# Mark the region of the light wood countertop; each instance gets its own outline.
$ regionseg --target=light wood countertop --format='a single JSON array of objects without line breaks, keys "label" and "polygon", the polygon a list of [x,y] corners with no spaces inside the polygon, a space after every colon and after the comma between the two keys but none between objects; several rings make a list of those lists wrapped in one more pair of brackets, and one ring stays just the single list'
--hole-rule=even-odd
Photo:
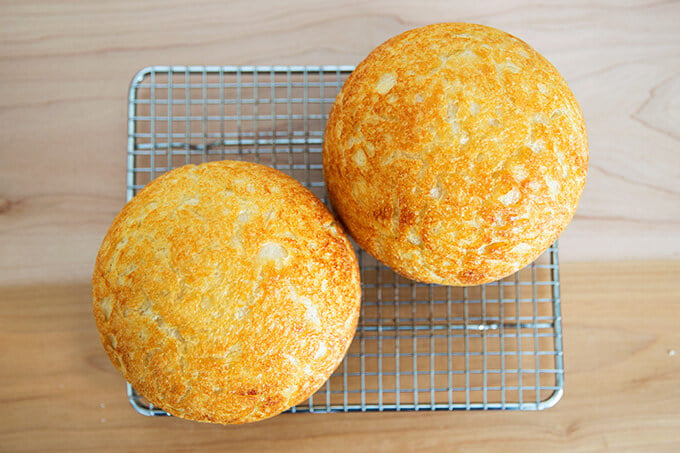
[{"label": "light wood countertop", "polygon": [[[516,1],[400,1],[342,2],[204,1],[94,2],[30,0],[0,2],[0,337],[0,451],[171,449],[341,451],[351,448],[359,451],[546,450],[603,450],[677,451],[680,447],[680,96],[680,2],[557,2],[534,5]],[[151,64],[356,64],[377,44],[406,29],[439,21],[470,21],[499,27],[525,40],[553,62],[570,84],[585,113],[590,143],[590,171],[586,190],[575,219],[560,241],[566,372],[566,394],[556,407],[542,412],[287,414],[251,426],[231,427],[210,426],[168,418],[146,418],[134,412],[125,399],[122,377],[113,369],[99,343],[91,314],[89,278],[100,241],[125,199],[127,87],[134,73]]]}]

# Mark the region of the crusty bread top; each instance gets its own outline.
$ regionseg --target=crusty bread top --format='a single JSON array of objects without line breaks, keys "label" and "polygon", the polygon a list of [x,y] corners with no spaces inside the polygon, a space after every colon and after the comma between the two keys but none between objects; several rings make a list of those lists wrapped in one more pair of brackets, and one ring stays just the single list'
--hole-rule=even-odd
[{"label": "crusty bread top", "polygon": [[358,265],[352,246],[325,206],[297,181],[271,168],[250,163],[226,161],[178,168],[152,181],[122,209],[104,239],[95,266],[93,278],[94,313],[101,339],[112,362],[138,392],[156,405],[177,416],[194,420],[225,423],[243,423],[270,417],[307,398],[322,385],[342,359],[353,337],[359,313],[360,289]]},{"label": "crusty bread top", "polygon": [[556,69],[530,46],[505,32],[481,25],[450,23],[423,27],[400,34],[376,48],[351,74],[334,104],[326,128],[323,161],[326,184],[333,207],[359,245],[398,272],[415,280],[450,285],[475,285],[498,279],[513,273],[539,256],[560,234],[572,218],[585,183],[588,158],[586,133],[582,114],[571,91]]}]

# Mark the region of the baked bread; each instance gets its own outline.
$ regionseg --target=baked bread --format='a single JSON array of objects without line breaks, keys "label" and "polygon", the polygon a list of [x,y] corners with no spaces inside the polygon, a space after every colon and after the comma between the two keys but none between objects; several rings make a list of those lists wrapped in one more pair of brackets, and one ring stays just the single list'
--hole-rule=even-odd
[{"label": "baked bread", "polygon": [[325,206],[297,181],[276,170],[252,163],[224,161],[178,168],[152,181],[122,209],[105,237],[96,260],[93,278],[94,313],[101,340],[111,361],[141,395],[173,415],[193,420],[226,424],[250,422],[273,416],[308,398],[325,382],[344,356],[355,332],[360,306],[360,288],[358,264],[350,242]]},{"label": "baked bread", "polygon": [[444,23],[411,30],[392,38],[375,49],[350,75],[334,104],[327,123],[323,153],[324,176],[332,206],[358,244],[395,271],[417,281],[450,285],[476,285],[503,278],[535,260],[562,232],[574,214],[585,183],[588,158],[586,133],[582,113],[569,87],[554,67],[530,46],[505,32],[486,26],[460,23]]}]

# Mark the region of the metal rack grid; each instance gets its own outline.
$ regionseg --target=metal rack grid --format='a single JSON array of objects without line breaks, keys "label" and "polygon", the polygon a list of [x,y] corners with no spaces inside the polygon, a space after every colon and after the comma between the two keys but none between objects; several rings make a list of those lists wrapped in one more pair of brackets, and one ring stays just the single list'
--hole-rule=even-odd
[{"label": "metal rack grid", "polygon": [[[563,369],[558,253],[555,243],[536,262],[503,280],[486,285],[462,288],[422,284],[403,278],[357,248],[362,278],[362,309],[356,336],[343,363],[317,393],[288,412],[305,412],[504,409],[539,410],[553,406],[563,395]],[[180,165],[226,159],[238,159],[267,164],[296,178],[327,203],[322,175],[321,154],[325,121],[335,97],[353,68],[348,66],[296,67],[204,67],[154,66],[140,71],[132,80],[129,99],[127,197],[132,198],[140,188],[160,174]],[[135,410],[145,415],[167,415],[162,409],[152,406],[128,384],[128,398]]]}]

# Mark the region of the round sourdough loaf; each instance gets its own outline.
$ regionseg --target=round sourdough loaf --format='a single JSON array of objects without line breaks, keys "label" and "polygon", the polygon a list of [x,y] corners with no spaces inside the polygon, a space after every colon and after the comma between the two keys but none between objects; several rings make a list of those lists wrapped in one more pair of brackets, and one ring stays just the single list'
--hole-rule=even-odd
[{"label": "round sourdough loaf", "polygon": [[113,364],[143,397],[174,415],[193,420],[229,424],[255,421],[273,416],[310,397],[325,381],[341,361],[354,335],[360,307],[360,288],[358,264],[350,242],[325,206],[297,181],[276,170],[252,163],[224,161],[178,168],[152,181],[122,209],[105,237],[96,260],[93,278],[94,313],[101,340]]},{"label": "round sourdough loaf", "polygon": [[458,23],[446,23],[410,30],[379,45],[350,75],[334,104],[327,124],[323,154],[324,175],[332,206],[359,245],[400,274],[419,281],[451,285],[476,285],[506,277],[536,259],[562,232],[573,216],[586,179],[588,156],[584,119],[574,96],[556,69],[529,45],[507,33],[486,26]]}]

